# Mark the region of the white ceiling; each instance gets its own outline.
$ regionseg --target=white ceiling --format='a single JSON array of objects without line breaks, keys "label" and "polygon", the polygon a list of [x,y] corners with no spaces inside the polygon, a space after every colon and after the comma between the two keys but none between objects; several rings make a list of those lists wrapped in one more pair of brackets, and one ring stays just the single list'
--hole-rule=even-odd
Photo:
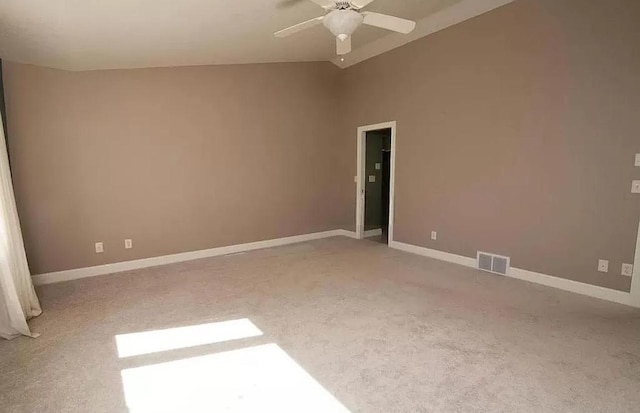
[{"label": "white ceiling", "polygon": [[[324,11],[311,1],[303,0],[288,7],[279,5],[292,0],[0,0],[0,57],[8,60],[70,70],[75,70],[217,64],[333,60],[335,56],[335,40],[324,27],[319,26],[285,39],[274,39],[273,32],[305,20],[322,15]],[[496,0],[375,0],[367,9],[416,20],[426,20],[444,10],[451,9],[464,3],[496,3]],[[384,30],[362,25],[354,35],[354,52],[365,49],[390,34]]]}]

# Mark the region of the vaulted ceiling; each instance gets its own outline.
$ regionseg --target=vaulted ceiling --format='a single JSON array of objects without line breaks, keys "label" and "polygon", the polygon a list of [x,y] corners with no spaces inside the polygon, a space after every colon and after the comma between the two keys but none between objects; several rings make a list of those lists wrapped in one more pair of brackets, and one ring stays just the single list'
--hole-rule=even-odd
[{"label": "vaulted ceiling", "polygon": [[[8,60],[70,70],[82,70],[191,65],[332,60],[340,66],[348,65],[349,60],[343,65],[335,60],[335,40],[324,27],[319,26],[285,39],[273,38],[273,32],[308,19],[323,15],[324,10],[309,0],[30,0],[1,0],[0,5],[0,57]],[[487,10],[512,0],[375,0],[367,9],[419,21],[417,33],[421,37],[420,22],[442,15],[444,11],[457,9],[458,20],[472,17],[479,4],[484,3]],[[408,41],[381,29],[363,25],[353,36],[354,56],[361,60],[377,53],[380,48],[370,46],[384,43],[384,39],[391,36],[383,48],[389,49]],[[465,16],[463,2],[471,7],[472,12]]]}]

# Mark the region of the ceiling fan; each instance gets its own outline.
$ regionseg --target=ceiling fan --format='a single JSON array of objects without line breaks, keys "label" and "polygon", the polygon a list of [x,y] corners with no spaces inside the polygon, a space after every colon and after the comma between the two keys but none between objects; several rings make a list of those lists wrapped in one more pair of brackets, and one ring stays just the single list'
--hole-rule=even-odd
[{"label": "ceiling fan", "polygon": [[[361,10],[374,0],[355,0],[343,1],[321,0],[310,0],[322,7],[328,12],[326,15],[314,18],[279,31],[274,33],[275,37],[285,37],[318,25],[322,23],[336,37],[337,55],[347,55],[351,50],[351,34],[362,24],[369,25],[405,34],[411,33],[417,24],[413,21],[378,13]],[[287,0],[287,6],[299,1]]]}]

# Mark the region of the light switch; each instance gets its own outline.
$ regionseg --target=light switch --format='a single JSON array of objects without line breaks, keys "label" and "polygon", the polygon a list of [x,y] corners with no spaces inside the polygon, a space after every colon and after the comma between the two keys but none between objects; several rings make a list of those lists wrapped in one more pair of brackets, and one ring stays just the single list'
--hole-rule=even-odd
[{"label": "light switch", "polygon": [[381,164],[379,163],[375,163],[375,168],[376,170],[380,170],[381,168]]},{"label": "light switch", "polygon": [[369,175],[369,182],[372,183],[376,181],[376,179],[375,175]]},{"label": "light switch", "polygon": [[124,242],[125,249],[131,249],[132,247],[132,239],[125,239]]},{"label": "light switch", "polygon": [[640,193],[640,180],[635,180],[633,181],[632,182],[632,187],[631,192],[634,193]]},{"label": "light switch", "polygon": [[636,166],[640,166],[640,153],[639,153],[635,155],[635,161],[634,165]]},{"label": "light switch", "polygon": [[104,249],[103,246],[103,242],[99,242],[95,243],[95,252],[98,253],[103,253]]},{"label": "light switch", "polygon": [[432,231],[431,234],[431,240],[437,240],[437,233],[436,231]]}]

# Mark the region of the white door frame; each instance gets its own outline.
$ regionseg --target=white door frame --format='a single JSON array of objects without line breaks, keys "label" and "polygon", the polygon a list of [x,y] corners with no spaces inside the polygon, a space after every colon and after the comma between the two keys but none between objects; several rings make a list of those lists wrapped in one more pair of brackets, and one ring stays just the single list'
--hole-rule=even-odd
[{"label": "white door frame", "polygon": [[387,122],[362,126],[357,128],[357,155],[356,198],[356,235],[358,239],[364,239],[364,220],[366,173],[365,169],[366,165],[366,132],[383,129],[391,129],[391,145],[389,195],[389,212],[388,235],[388,246],[392,243],[393,239],[394,217],[394,194],[395,170],[396,148],[396,120]]},{"label": "white door frame", "polygon": [[640,224],[639,222],[637,237],[635,253],[634,257],[633,270],[632,276],[630,293],[631,299],[632,304],[640,308]]}]

